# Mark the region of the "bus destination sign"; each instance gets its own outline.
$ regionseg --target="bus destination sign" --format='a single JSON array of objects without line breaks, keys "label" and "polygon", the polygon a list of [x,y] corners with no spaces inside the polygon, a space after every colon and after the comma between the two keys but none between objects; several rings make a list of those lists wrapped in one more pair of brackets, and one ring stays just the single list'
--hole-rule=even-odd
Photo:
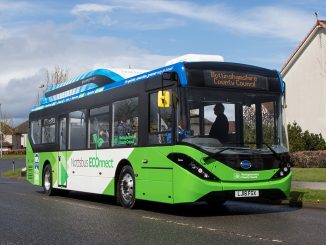
[{"label": "bus destination sign", "polygon": [[205,83],[206,86],[222,87],[227,88],[234,88],[249,89],[268,90],[268,87],[267,78],[259,75],[248,74],[244,73],[240,73],[225,71],[211,71],[207,70],[204,75]]}]

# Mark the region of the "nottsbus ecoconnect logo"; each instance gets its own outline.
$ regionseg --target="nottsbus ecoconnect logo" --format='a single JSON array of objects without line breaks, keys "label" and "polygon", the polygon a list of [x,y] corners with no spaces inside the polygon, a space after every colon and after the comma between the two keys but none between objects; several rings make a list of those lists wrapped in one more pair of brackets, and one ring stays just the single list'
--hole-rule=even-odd
[{"label": "nottsbus ecoconnect logo", "polygon": [[104,159],[100,159],[100,158],[96,156],[94,157],[90,157],[87,159],[81,159],[83,158],[77,159],[71,158],[71,166],[77,168],[113,168],[113,159],[108,159],[110,160]]}]

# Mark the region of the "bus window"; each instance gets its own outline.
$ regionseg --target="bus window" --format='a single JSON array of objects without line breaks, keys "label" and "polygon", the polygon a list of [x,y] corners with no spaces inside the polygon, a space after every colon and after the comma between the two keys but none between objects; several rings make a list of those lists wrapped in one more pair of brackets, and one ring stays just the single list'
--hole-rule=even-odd
[{"label": "bus window", "polygon": [[66,129],[66,117],[62,117],[60,118],[59,129],[59,144],[60,150],[66,150],[66,132],[67,134]]},{"label": "bus window", "polygon": [[256,142],[256,105],[254,104],[250,104],[252,105],[244,105],[243,108],[243,134],[244,142],[247,143],[249,142],[249,146],[251,142]]},{"label": "bus window", "polygon": [[[158,92],[150,94],[150,104],[149,111],[150,109],[149,134],[149,144],[164,144],[171,143],[172,141],[171,128],[172,130],[172,106],[168,107],[159,107],[157,101]],[[171,96],[171,93],[169,93],[169,96]]]},{"label": "bus window", "polygon": [[89,122],[89,141],[88,148],[95,149],[100,148],[104,148],[109,146],[109,106],[103,106],[103,107],[91,109],[90,111]]},{"label": "bus window", "polygon": [[113,140],[112,145],[117,146],[138,145],[138,98],[131,98],[126,100],[118,101],[113,103]]},{"label": "bus window", "polygon": [[46,119],[43,119],[42,130],[42,143],[55,143],[55,118],[50,118]]},{"label": "bus window", "polygon": [[37,120],[39,121],[32,121],[31,124],[31,136],[33,137],[31,137],[34,144],[40,144],[41,142],[41,120]]},{"label": "bus window", "polygon": [[200,123],[199,108],[193,108],[189,110],[190,126],[190,130],[192,130],[194,136],[196,136],[200,135]]},{"label": "bus window", "polygon": [[264,142],[270,145],[278,144],[277,143],[275,139],[276,131],[275,133],[276,128],[276,124],[275,120],[276,116],[275,113],[276,103],[274,102],[264,102],[266,103],[262,103],[262,120],[263,138]]},{"label": "bus window", "polygon": [[86,142],[86,126],[85,115],[84,111],[77,111],[69,113],[69,146],[68,144],[69,149],[81,149],[85,148]]},{"label": "bus window", "polygon": [[227,134],[226,138],[224,142],[234,142],[235,140],[235,104],[227,103],[220,103],[217,101],[218,102],[214,102],[214,104],[204,106],[204,129],[205,135],[209,135],[211,131],[213,124],[216,120],[217,116],[214,111],[214,109],[217,103],[223,105],[224,110],[223,114],[226,116],[228,124],[228,128],[226,128],[226,132]]}]

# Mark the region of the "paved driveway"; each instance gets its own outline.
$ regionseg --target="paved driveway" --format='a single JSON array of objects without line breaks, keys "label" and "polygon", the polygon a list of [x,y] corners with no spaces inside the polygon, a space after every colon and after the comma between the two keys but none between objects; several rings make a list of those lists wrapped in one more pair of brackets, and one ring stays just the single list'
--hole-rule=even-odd
[{"label": "paved driveway", "polygon": [[296,181],[292,181],[292,188],[302,188],[313,189],[322,190],[326,190],[326,182],[312,182]]}]

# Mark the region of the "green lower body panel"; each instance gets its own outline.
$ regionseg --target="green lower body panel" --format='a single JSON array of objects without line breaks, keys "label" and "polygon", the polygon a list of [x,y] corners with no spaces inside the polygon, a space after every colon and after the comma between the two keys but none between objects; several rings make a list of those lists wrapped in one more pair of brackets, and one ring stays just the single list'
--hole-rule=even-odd
[{"label": "green lower body panel", "polygon": [[[123,165],[128,164],[132,167],[135,177],[135,195],[137,199],[173,204],[195,202],[211,195],[227,194],[226,199],[234,197],[235,191],[246,190],[257,190],[261,193],[268,196],[268,191],[279,193],[282,198],[288,197],[291,186],[291,173],[284,178],[273,178],[278,169],[271,169],[259,171],[241,171],[233,169],[218,161],[214,160],[206,164],[204,160],[207,154],[186,145],[127,148],[80,151],[52,152],[46,152],[34,153],[29,144],[26,157],[27,175],[27,180],[34,185],[42,185],[42,175],[45,164],[50,164],[52,171],[52,186],[56,188],[88,192],[109,195],[115,195],[116,183]],[[209,180],[199,177],[169,157],[171,153],[183,154],[188,156],[215,176],[216,180]]]},{"label": "green lower body panel", "polygon": [[[290,192],[291,186],[291,182],[292,174],[280,179],[250,182],[232,182],[214,181],[210,181],[202,180],[196,177],[189,175],[188,177],[186,173],[180,174],[176,169],[174,177],[174,203],[182,203],[195,202],[199,200],[205,200],[205,197],[215,194],[218,196],[224,197],[226,199],[235,199],[234,192],[240,190],[257,190],[261,193],[260,197],[268,198],[273,199],[284,199],[288,197]],[[220,191],[221,195],[218,195]],[[222,194],[226,193],[227,195]],[[181,169],[178,171],[182,171]]]}]

